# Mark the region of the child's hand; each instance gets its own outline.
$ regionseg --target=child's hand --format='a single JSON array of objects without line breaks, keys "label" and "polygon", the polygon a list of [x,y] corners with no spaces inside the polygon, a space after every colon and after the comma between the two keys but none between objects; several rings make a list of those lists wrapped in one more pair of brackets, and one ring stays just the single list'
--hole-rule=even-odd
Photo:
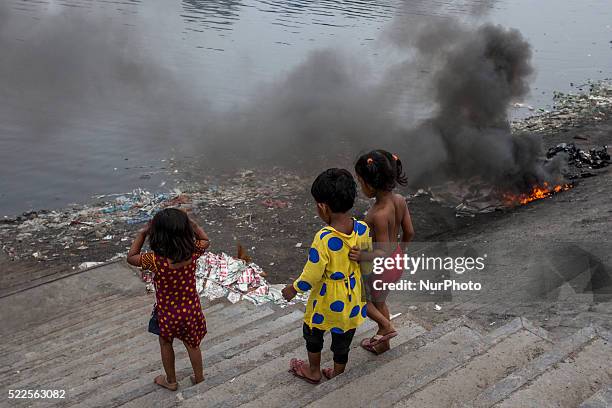
[{"label": "child's hand", "polygon": [[295,288],[294,288],[292,284],[288,284],[282,291],[283,298],[287,301],[291,300],[296,296],[297,292]]},{"label": "child's hand", "polygon": [[141,229],[140,233],[145,236],[149,234],[150,233],[151,225],[151,221],[150,221]]},{"label": "child's hand", "polygon": [[349,253],[349,259],[356,262],[360,262],[361,260],[361,251],[359,247],[355,246],[353,247],[352,247]]}]

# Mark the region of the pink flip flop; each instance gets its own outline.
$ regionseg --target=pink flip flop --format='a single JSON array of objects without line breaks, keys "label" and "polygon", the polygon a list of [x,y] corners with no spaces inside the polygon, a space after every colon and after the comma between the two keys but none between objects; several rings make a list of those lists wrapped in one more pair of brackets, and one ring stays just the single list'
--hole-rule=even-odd
[{"label": "pink flip flop", "polygon": [[371,340],[370,344],[371,346],[375,346],[381,343],[389,340],[397,336],[398,332],[397,331],[393,331],[393,332],[387,334],[383,336],[377,335],[374,336]]},{"label": "pink flip flop", "polygon": [[374,354],[378,355],[378,353],[372,344],[372,339],[368,338],[361,340],[360,346],[364,349]]},{"label": "pink flip flop", "polygon": [[290,372],[295,376],[311,384],[319,384],[321,380],[314,380],[307,377],[305,375],[302,370],[303,367],[305,363],[303,360],[300,360],[294,358],[290,360],[290,367],[289,372]]},{"label": "pink flip flop", "polygon": [[334,369],[332,368],[324,368],[322,371],[323,374],[328,380],[333,378],[335,376],[333,375]]}]

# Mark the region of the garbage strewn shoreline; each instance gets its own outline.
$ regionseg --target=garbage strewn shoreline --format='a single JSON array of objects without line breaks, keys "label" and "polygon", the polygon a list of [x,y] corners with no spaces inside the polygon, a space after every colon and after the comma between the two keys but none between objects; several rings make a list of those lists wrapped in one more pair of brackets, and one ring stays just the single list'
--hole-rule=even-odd
[{"label": "garbage strewn shoreline", "polygon": [[[288,242],[284,245],[298,248],[304,239],[302,234],[291,229],[301,228],[307,230],[313,221],[311,214],[293,207],[306,205],[307,200],[296,202],[296,197],[307,197],[308,180],[287,170],[279,171],[273,169],[266,174],[256,173],[252,170],[241,170],[216,185],[213,178],[197,183],[189,181],[182,191],[150,192],[139,189],[123,194],[99,196],[92,203],[71,206],[61,210],[49,211],[32,211],[19,216],[0,219],[0,245],[10,260],[47,262],[66,265],[74,269],[86,262],[102,262],[124,257],[134,232],[158,210],[170,206],[180,207],[206,218],[202,222],[210,231],[227,234],[228,220],[215,218],[215,209],[222,209],[225,217],[231,217],[231,226],[251,231],[257,240],[274,238]],[[612,114],[612,82],[603,81],[591,84],[589,92],[577,95],[555,94],[555,110],[512,123],[513,130],[545,134],[604,120]],[[266,225],[266,236],[257,228]],[[248,250],[255,251],[255,245],[249,244]],[[271,261],[266,266],[274,266]]]}]

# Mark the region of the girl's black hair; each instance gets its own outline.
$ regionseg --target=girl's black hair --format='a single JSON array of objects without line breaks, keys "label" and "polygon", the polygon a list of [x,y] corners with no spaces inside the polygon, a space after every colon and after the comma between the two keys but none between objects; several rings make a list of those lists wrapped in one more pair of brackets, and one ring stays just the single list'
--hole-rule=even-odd
[{"label": "girl's black hair", "polygon": [[395,155],[383,150],[374,150],[359,157],[355,165],[355,172],[369,185],[376,190],[383,191],[390,191],[394,189],[397,184],[403,185],[407,185],[407,179],[403,171],[401,160]]},{"label": "girl's black hair", "polygon": [[158,255],[170,259],[173,263],[177,263],[189,260],[195,251],[195,234],[191,225],[189,218],[186,213],[178,209],[172,208],[168,208],[160,211],[155,215],[151,223],[149,239],[149,243],[152,250]]}]

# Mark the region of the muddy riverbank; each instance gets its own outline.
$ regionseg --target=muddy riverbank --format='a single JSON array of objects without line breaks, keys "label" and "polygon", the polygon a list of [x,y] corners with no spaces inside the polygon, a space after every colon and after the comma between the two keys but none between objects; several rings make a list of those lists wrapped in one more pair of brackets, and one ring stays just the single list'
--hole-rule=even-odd
[{"label": "muddy riverbank", "polygon": [[[196,167],[186,163],[176,163],[186,177],[181,192],[153,193],[141,190],[124,194],[103,196],[85,205],[78,205],[60,210],[29,212],[17,217],[5,217],[0,223],[0,242],[4,255],[1,269],[12,271],[11,278],[3,277],[3,290],[28,277],[19,275],[19,270],[50,270],[75,271],[85,262],[101,262],[123,257],[135,233],[157,209],[167,206],[179,206],[187,209],[200,221],[211,237],[213,250],[236,254],[236,245],[241,244],[256,263],[268,272],[268,279],[274,283],[286,282],[299,273],[313,234],[322,224],[318,218],[309,192],[311,181],[320,170],[291,171],[281,167],[241,169],[231,173],[201,176]],[[569,211],[559,219],[549,216],[564,202],[573,200],[590,208],[600,208],[605,212],[609,195],[604,188],[609,180],[609,168],[588,170],[598,176],[578,180],[576,187],[551,199],[540,200],[525,207],[459,216],[455,204],[439,200],[430,194],[407,188],[399,191],[408,197],[418,241],[442,241],[485,235],[491,231],[515,228],[512,219],[536,212],[549,225],[543,232],[553,229],[557,235],[568,234],[581,239],[602,239],[609,231],[609,213],[600,215],[597,222],[586,222],[577,226],[569,217],[576,217],[576,213]],[[545,149],[563,142],[572,142],[583,148],[599,147],[611,143],[612,89],[609,84],[604,84],[581,96],[560,96],[558,109],[512,124],[517,131],[529,131],[541,135]],[[361,194],[354,208],[355,217],[362,217],[370,204]],[[337,165],[352,168],[352,158],[340,158]]]}]

